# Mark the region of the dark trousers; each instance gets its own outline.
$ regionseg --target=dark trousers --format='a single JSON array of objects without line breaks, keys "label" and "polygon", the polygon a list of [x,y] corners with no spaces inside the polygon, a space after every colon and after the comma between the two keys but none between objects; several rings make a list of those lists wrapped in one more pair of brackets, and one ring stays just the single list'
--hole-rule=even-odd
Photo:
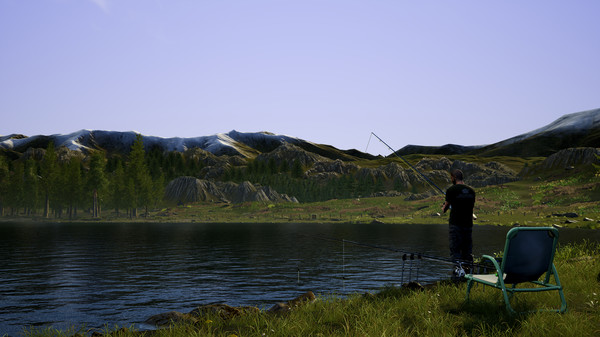
[{"label": "dark trousers", "polygon": [[472,249],[473,245],[472,240],[472,227],[465,227],[453,225],[449,225],[449,234],[450,250],[452,259],[456,261],[456,260],[467,261],[471,263],[473,262]]}]

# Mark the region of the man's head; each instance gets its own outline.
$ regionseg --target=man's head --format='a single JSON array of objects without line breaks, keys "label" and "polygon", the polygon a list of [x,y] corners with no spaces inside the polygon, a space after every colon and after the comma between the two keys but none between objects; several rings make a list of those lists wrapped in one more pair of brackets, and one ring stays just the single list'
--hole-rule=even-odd
[{"label": "man's head", "polygon": [[452,171],[451,172],[451,180],[453,184],[457,184],[458,181],[462,182],[464,178],[463,177],[463,173],[460,169],[456,169]]}]

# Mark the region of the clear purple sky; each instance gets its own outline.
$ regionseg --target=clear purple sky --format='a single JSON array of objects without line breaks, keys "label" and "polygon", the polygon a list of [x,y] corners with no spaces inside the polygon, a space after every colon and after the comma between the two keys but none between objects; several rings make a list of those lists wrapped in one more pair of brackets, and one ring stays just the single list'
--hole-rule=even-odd
[{"label": "clear purple sky", "polygon": [[[131,131],[162,137],[195,137],[236,130],[244,132],[268,131],[347,149],[354,148],[364,151],[372,131],[396,149],[408,144],[431,145],[455,144],[474,145],[493,143],[544,126],[562,115],[600,107],[600,0],[544,1],[277,0],[0,0],[0,136],[18,132],[26,135],[68,133],[83,129]],[[390,151],[372,139],[368,152],[386,154]]]}]

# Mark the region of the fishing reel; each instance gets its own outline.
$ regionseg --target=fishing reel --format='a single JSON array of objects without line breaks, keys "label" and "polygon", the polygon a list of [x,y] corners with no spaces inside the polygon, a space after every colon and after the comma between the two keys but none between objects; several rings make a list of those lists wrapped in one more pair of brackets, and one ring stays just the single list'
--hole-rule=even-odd
[{"label": "fishing reel", "polygon": [[453,276],[456,278],[461,278],[465,276],[466,274],[466,273],[462,266],[462,263],[458,262],[460,263],[456,266],[455,267],[453,271]]}]

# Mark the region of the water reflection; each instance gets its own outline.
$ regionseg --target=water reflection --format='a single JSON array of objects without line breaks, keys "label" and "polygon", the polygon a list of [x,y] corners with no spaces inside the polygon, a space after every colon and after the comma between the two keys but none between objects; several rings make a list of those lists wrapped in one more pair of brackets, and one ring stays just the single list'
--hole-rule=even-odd
[{"label": "water reflection", "polygon": [[[105,324],[129,325],[143,321],[151,315],[171,310],[189,312],[197,305],[218,302],[234,305],[254,305],[265,308],[277,302],[287,300],[309,289],[319,294],[342,294],[379,288],[386,284],[398,284],[410,278],[425,282],[447,277],[448,265],[428,261],[415,261],[403,264],[400,255],[392,252],[315,239],[318,235],[399,248],[431,255],[448,256],[447,225],[389,225],[289,224],[0,224],[0,332],[16,334],[22,326],[52,324],[57,327],[85,324],[89,327],[101,327]],[[475,255],[501,250],[508,227],[478,226],[474,229]],[[584,238],[600,241],[599,231],[561,230],[561,242],[578,241]]]}]

